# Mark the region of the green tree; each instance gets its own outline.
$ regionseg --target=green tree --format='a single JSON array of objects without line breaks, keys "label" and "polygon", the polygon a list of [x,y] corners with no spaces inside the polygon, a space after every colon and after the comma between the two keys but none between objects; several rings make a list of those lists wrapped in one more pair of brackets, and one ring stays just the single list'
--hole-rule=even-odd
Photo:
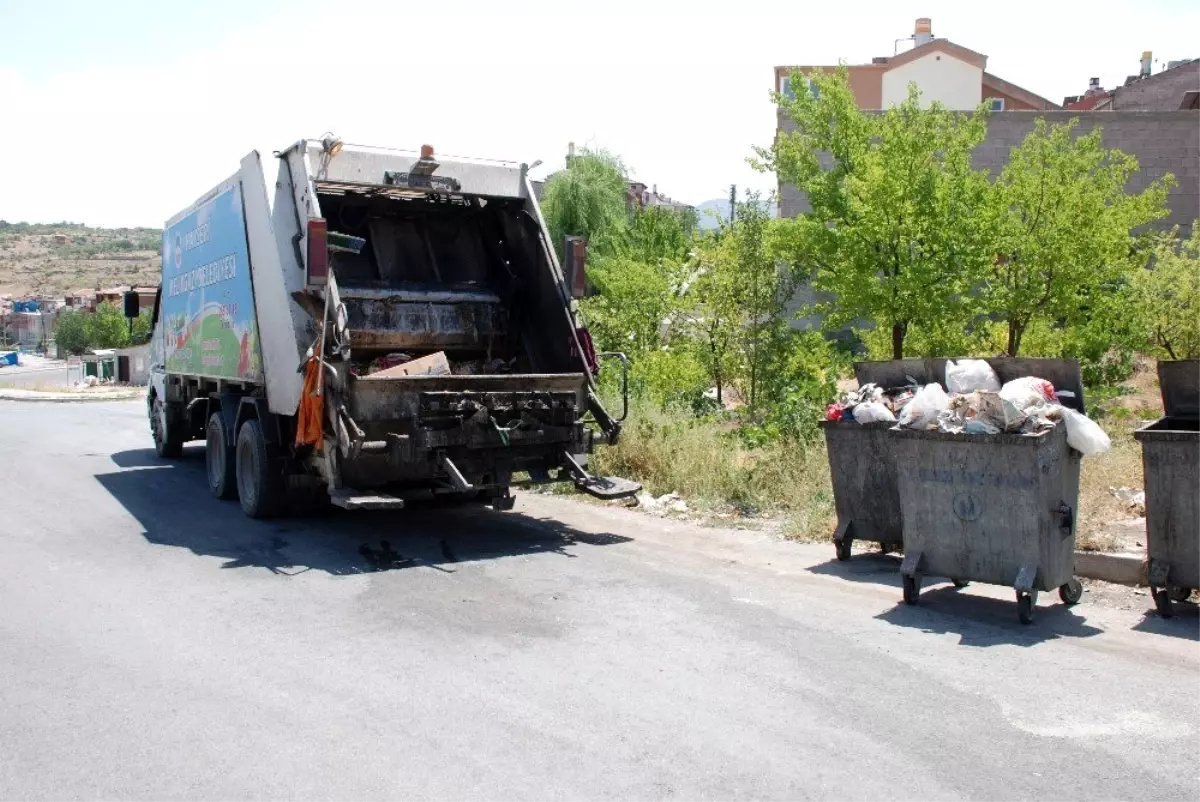
[{"label": "green tree", "polygon": [[88,339],[91,348],[120,348],[128,346],[130,341],[128,320],[123,316],[122,311],[117,305],[109,303],[99,304],[95,312],[90,315],[87,321]]},{"label": "green tree", "polygon": [[153,310],[146,308],[141,310],[138,317],[133,320],[132,333],[130,337],[130,345],[140,345],[149,342],[152,332],[151,320]]},{"label": "green tree", "polygon": [[586,236],[591,253],[605,253],[626,228],[627,171],[620,158],[603,149],[586,149],[569,158],[566,168],[551,175],[545,185],[541,207],[557,251],[561,258],[564,236]]},{"label": "green tree", "polygon": [[1166,215],[1166,194],[1175,181],[1169,174],[1138,193],[1126,193],[1127,180],[1139,169],[1136,157],[1102,147],[1100,128],[1077,138],[1072,133],[1078,121],[1055,125],[1038,118],[1032,131],[1014,151],[994,187],[994,213],[998,259],[993,260],[981,293],[986,310],[1007,324],[1006,354],[1014,357],[1020,352],[1023,334],[1038,318],[1073,325],[1091,321],[1110,304],[1108,296],[1120,291],[1140,264],[1134,230]]},{"label": "green tree", "polygon": [[987,175],[970,167],[971,152],[987,134],[984,108],[971,115],[953,113],[936,102],[923,109],[916,86],[911,83],[905,101],[881,114],[866,114],[857,107],[844,65],[834,74],[792,75],[791,86],[804,87],[792,97],[775,94],[776,104],[795,129],[781,134],[770,148],[757,148],[756,167],[773,171],[807,195],[811,212],[780,224],[779,242],[792,246],[787,259],[833,300],[819,305],[829,328],[868,323],[891,332],[893,358],[903,358],[908,330],[916,324],[965,326],[974,314],[970,290],[991,257],[989,219],[982,213],[989,190]]},{"label": "green tree", "polygon": [[724,405],[727,386],[742,373],[738,345],[740,325],[738,298],[740,292],[737,266],[737,243],[724,229],[702,236],[695,244],[693,271],[684,284],[682,305],[685,333],[694,342],[693,351],[715,388],[718,405]]},{"label": "green tree", "polygon": [[72,309],[63,309],[57,313],[55,328],[55,338],[58,345],[69,353],[75,355],[83,354],[90,347],[91,337],[87,313]]},{"label": "green tree", "polygon": [[1191,235],[1187,240],[1179,241],[1177,227],[1168,235],[1161,235],[1155,244],[1153,262],[1150,269],[1138,271],[1134,281],[1139,315],[1149,342],[1171,360],[1200,358],[1200,219],[1193,224]]}]

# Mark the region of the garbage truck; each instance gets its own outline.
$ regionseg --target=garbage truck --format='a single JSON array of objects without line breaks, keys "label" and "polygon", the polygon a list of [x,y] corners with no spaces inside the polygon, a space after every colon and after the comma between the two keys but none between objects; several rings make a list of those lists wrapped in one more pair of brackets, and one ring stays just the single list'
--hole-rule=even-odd
[{"label": "garbage truck", "polygon": [[[584,290],[585,243],[573,237],[561,265],[524,164],[436,156],[429,145],[415,151],[356,146],[330,136],[297,142],[276,154],[277,179],[270,199],[261,154],[249,152],[236,172],[164,224],[161,279],[154,305],[147,407],[151,433],[160,458],[178,458],[186,441],[204,439],[207,481],[214,497],[239,500],[244,513],[257,519],[304,507],[307,501],[350,509],[396,509],[414,500],[441,497],[511,509],[513,484],[564,481],[603,499],[634,495],[641,486],[625,479],[590,475],[587,458],[597,444],[616,444],[628,406],[624,355],[596,353],[577,303]],[[598,377],[601,362],[620,370],[621,412],[614,416],[601,404]]]}]

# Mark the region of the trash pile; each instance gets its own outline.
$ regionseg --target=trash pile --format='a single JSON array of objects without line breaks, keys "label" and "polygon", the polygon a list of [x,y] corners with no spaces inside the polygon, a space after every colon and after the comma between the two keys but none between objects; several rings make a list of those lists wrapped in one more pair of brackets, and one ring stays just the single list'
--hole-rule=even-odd
[{"label": "trash pile", "polygon": [[888,391],[869,383],[826,408],[826,420],[853,420],[864,424],[879,421],[896,421],[899,427],[959,434],[1036,434],[1063,423],[1067,427],[1067,443],[1087,457],[1110,450],[1111,442],[1100,426],[1084,415],[1062,404],[1060,400],[1074,397],[1073,393],[1055,390],[1050,381],[1031,376],[1014,379],[1002,385],[992,368],[984,359],[947,361],[945,383],[949,393],[937,382],[920,386],[910,376],[910,386]]},{"label": "trash pile", "polygon": [[912,399],[916,390],[915,386],[902,388],[888,392],[873,383],[869,383],[844,395],[841,400],[826,407],[825,419],[830,421],[853,421],[863,424],[878,422],[893,422],[897,420],[897,416]]}]

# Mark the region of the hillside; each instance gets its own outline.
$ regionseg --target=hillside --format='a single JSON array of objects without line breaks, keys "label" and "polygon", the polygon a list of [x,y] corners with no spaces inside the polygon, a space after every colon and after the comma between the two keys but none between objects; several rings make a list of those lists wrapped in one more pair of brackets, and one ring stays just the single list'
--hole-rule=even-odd
[{"label": "hillside", "polygon": [[158,285],[160,271],[161,230],[146,228],[100,229],[72,223],[41,224],[11,223],[0,221],[0,295],[41,295],[60,296],[74,290],[104,288],[122,285]]}]

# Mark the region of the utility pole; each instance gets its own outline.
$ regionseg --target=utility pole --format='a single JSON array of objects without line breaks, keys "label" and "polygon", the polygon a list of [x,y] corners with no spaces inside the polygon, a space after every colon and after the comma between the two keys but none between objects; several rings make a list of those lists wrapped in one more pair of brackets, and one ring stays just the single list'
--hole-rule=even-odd
[{"label": "utility pole", "polygon": [[737,196],[737,189],[736,184],[731,184],[730,189],[730,200],[729,221],[732,223],[735,219]]}]

